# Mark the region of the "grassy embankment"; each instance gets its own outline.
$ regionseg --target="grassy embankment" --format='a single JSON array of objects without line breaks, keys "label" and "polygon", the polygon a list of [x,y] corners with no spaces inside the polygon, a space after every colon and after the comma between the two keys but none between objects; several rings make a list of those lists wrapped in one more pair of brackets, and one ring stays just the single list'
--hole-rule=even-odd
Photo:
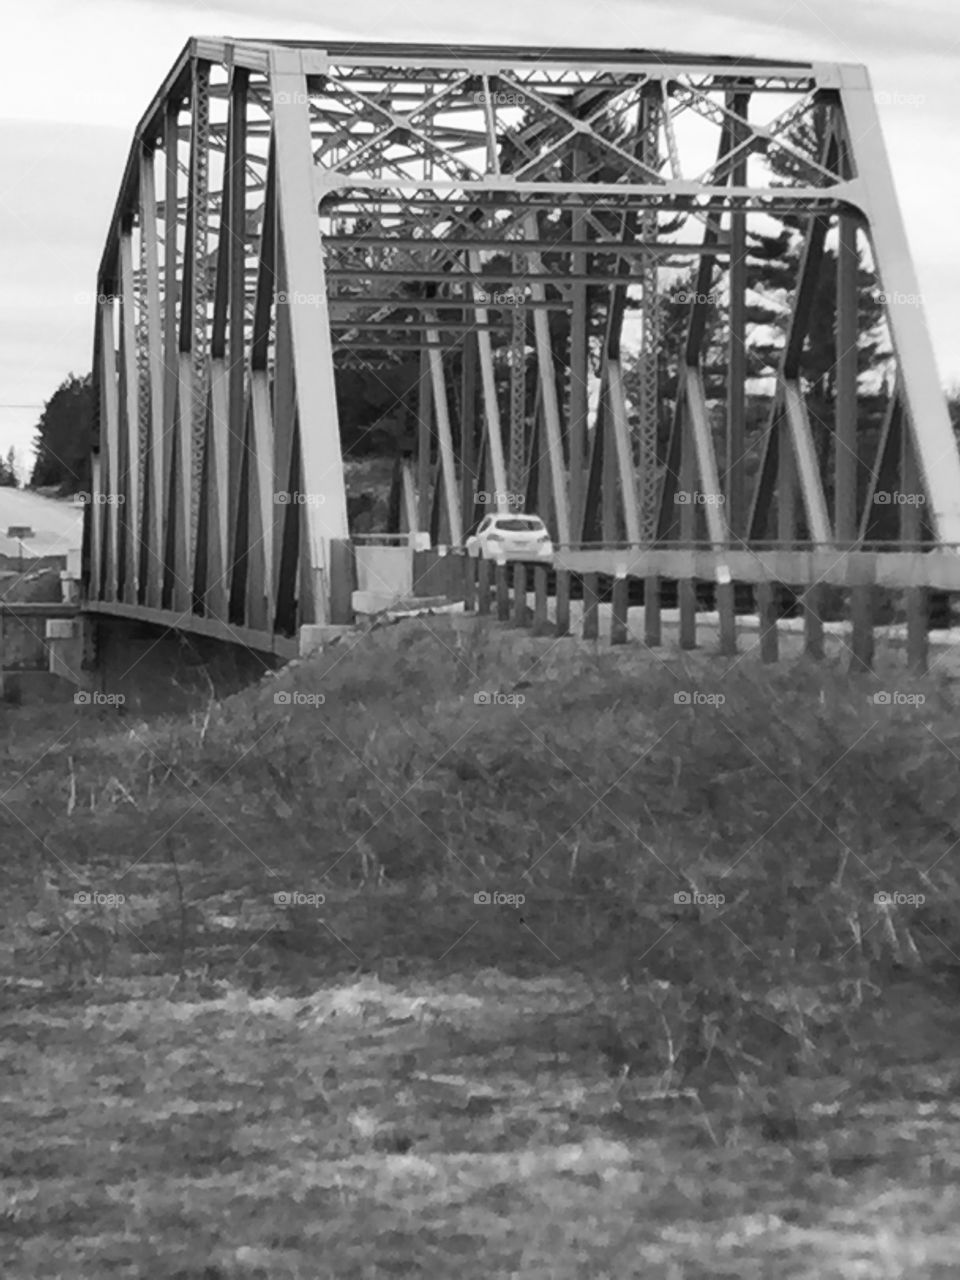
[{"label": "grassy embankment", "polygon": [[[0,828],[7,874],[3,1011],[7,1088],[27,1100],[5,1136],[5,1276],[287,1277],[448,1276],[839,1277],[948,1277],[960,1253],[956,1150],[958,917],[956,780],[960,741],[953,695],[944,683],[911,684],[893,671],[859,680],[793,663],[765,671],[749,656],[727,671],[716,659],[603,652],[476,629],[460,634],[436,620],[377,632],[181,720],[134,723],[78,709],[76,721],[24,720],[2,762]],[[875,689],[924,694],[922,706],[872,704]],[[521,906],[475,903],[478,891],[525,896]],[[275,892],[323,895],[323,903],[276,906]],[[922,905],[877,905],[879,891],[926,897]],[[124,896],[124,903],[73,903],[74,892]],[[524,697],[524,703],[475,703],[480,690]],[[678,690],[726,700],[678,705]],[[723,896],[723,904],[676,901],[676,894]]]}]

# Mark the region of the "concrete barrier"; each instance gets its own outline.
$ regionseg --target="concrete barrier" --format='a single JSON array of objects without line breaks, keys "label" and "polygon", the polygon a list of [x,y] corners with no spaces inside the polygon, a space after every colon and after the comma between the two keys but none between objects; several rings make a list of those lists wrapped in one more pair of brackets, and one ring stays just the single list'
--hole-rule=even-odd
[{"label": "concrete barrier", "polygon": [[358,543],[355,547],[356,579],[356,590],[353,594],[353,607],[355,612],[366,613],[378,612],[388,608],[398,601],[410,597],[414,589],[414,557],[416,553],[408,546],[365,545]]}]

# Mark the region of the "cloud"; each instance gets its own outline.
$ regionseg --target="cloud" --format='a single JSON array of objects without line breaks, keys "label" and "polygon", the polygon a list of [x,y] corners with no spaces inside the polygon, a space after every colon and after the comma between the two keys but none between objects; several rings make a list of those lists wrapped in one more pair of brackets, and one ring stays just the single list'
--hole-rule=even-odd
[{"label": "cloud", "polygon": [[[829,57],[835,60],[864,61],[874,56],[898,56],[906,52],[956,56],[960,28],[953,0],[927,0],[908,6],[900,0],[731,0],[719,12],[711,0],[676,0],[640,8],[636,0],[551,0],[549,7],[549,44],[621,48],[668,49],[784,58]],[[265,18],[262,0],[216,0],[200,9],[204,15],[255,19],[255,35],[279,38],[278,23],[297,30],[284,30],[282,35],[335,40],[421,41],[458,47],[468,43],[545,45],[545,8],[537,4],[518,5],[512,0],[488,0],[481,6],[455,6],[448,0],[421,0],[415,5],[388,0],[359,0],[318,22],[316,0],[279,0]],[[196,14],[198,9],[182,0],[145,0],[149,8]]]},{"label": "cloud", "polygon": [[5,282],[0,298],[0,332],[3,336],[0,375],[3,391],[0,413],[0,443],[4,451],[12,443],[25,457],[31,448],[39,409],[10,409],[6,405],[39,404],[48,399],[70,370],[83,374],[90,368],[94,304],[86,299],[95,289],[98,263],[129,143],[129,132],[117,128],[0,120],[0,277]]},{"label": "cloud", "polygon": [[[39,402],[49,397],[69,371],[88,371],[92,344],[92,307],[76,297],[93,291],[102,245],[135,125],[187,39],[194,33],[309,40],[435,43],[458,52],[467,44],[644,48],[777,58],[867,62],[875,88],[898,95],[879,111],[912,244],[919,257],[918,269],[943,375],[960,379],[960,358],[954,338],[955,299],[960,289],[960,252],[954,244],[950,219],[960,196],[960,139],[955,101],[960,21],[952,0],[738,0],[717,7],[711,0],[548,0],[487,0],[475,7],[444,0],[361,0],[333,9],[310,0],[278,0],[266,11],[261,0],[84,0],[83,6],[61,0],[33,0],[4,14],[10,48],[44,48],[44,76],[38,77],[31,59],[9,57],[0,91],[0,117],[0,317],[3,402]],[[1,409],[0,447],[29,448],[37,412]]]}]

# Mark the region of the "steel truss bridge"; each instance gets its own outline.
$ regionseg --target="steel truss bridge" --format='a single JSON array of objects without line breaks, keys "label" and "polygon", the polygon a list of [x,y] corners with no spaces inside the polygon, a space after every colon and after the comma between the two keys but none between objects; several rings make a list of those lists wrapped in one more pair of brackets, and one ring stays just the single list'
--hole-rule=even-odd
[{"label": "steel truss bridge", "polygon": [[[638,550],[700,543],[719,553],[770,544],[848,549],[881,539],[891,544],[960,544],[960,466],[867,74],[859,65],[710,57],[669,52],[335,44],[196,38],[188,43],[137,127],[99,268],[93,363],[97,421],[84,547],[85,607],[275,649],[306,626],[350,622],[358,549],[350,534],[337,391],[338,369],[361,370],[372,383],[411,363],[414,375],[400,402],[392,529],[456,547],[484,510],[536,506],[562,549],[614,543]],[[746,433],[756,316],[750,264],[762,250],[786,282],[759,432]],[[882,425],[869,440],[863,429],[864,386],[858,352],[869,336],[861,295],[864,270],[882,290],[880,328],[890,356]],[[829,424],[812,408],[806,354],[828,297],[833,310]],[[665,332],[664,290],[685,281],[680,336]],[[873,500],[882,493],[920,496],[896,508]],[[639,335],[628,369],[624,336]]]}]

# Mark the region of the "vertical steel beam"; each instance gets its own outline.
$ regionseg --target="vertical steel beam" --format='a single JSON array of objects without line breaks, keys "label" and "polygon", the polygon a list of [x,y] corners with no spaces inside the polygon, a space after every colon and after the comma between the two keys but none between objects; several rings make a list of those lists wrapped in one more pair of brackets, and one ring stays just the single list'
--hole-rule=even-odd
[{"label": "vertical steel beam", "polygon": [[853,542],[857,535],[857,481],[858,459],[857,420],[858,368],[858,282],[857,219],[850,214],[841,213],[838,220],[838,239],[836,298],[836,382],[834,436],[834,525],[838,542],[843,546]]},{"label": "vertical steel beam", "polygon": [[899,377],[894,383],[887,406],[872,467],[859,528],[859,540],[881,539],[897,536],[889,527],[889,507],[876,502],[876,495],[882,491],[890,493],[897,487],[897,477],[902,475],[903,452],[903,439],[907,432],[905,428],[901,387]]},{"label": "vertical steel beam", "polygon": [[208,281],[209,169],[210,134],[210,62],[195,59],[192,110],[190,193],[193,232],[192,255],[192,301],[193,313],[191,406],[190,525],[188,563],[192,578],[196,554],[200,512],[199,494],[201,488],[209,409]]},{"label": "vertical steel beam", "polygon": [[[684,424],[682,375],[678,369],[678,384],[660,492],[657,538],[662,542],[674,536],[678,524],[675,500],[678,487],[683,488],[680,477]],[[706,329],[707,304],[704,300],[710,293],[716,259],[714,255],[702,254],[697,268],[695,301],[690,308],[686,334],[681,361],[691,365],[698,365]],[[720,135],[717,154],[717,165],[721,164],[733,144],[730,120],[725,116]],[[716,245],[720,239],[720,219],[708,216],[702,242],[705,247]]]},{"label": "vertical steel beam", "polygon": [[857,181],[862,195],[862,208],[869,218],[870,236],[882,285],[892,304],[887,307],[888,322],[901,376],[909,427],[929,500],[931,522],[938,540],[960,544],[960,461],[922,308],[921,296],[889,164],[872,88],[865,68],[843,64],[839,70],[842,86],[840,93]]},{"label": "vertical steel beam", "polygon": [[126,455],[125,480],[121,517],[125,528],[124,551],[124,599],[135,604],[138,594],[140,512],[139,469],[140,449],[136,305],[134,279],[132,230],[122,232],[120,243],[121,289],[121,352],[124,398],[121,416],[126,424]]},{"label": "vertical steel beam", "polygon": [[[108,601],[117,601],[118,546],[117,505],[116,498],[119,492],[119,450],[120,432],[114,325],[114,303],[108,298],[99,302],[101,372],[100,379],[101,401],[101,421],[105,426],[106,458],[101,477],[104,488],[101,495],[92,494],[93,501],[105,495],[110,500],[104,504],[103,521],[105,529],[104,574],[104,598]],[[101,459],[104,454],[102,433],[101,438]]]},{"label": "vertical steel beam", "polygon": [[[690,401],[684,384],[678,387],[678,400],[681,410],[681,415],[679,420],[681,449],[679,472],[679,489],[685,500],[680,506],[680,538],[685,545],[689,546],[696,540],[698,509],[694,502],[694,491],[696,487],[696,460]],[[681,649],[692,649],[696,647],[696,585],[692,570],[678,580],[679,630],[679,644]]]},{"label": "vertical steel beam", "polygon": [[633,546],[639,545],[641,540],[641,527],[635,488],[633,458],[625,396],[619,360],[610,358],[607,362],[607,400],[613,431],[622,497],[627,540]]},{"label": "vertical steel beam", "polygon": [[817,542],[827,544],[832,540],[829,516],[805,401],[798,380],[784,379],[782,393],[786,417],[790,430],[794,455],[800,480],[800,484],[810,535]]},{"label": "vertical steel beam", "polygon": [[[923,585],[905,589],[904,602],[908,625],[907,648],[907,667],[915,674],[926,674],[929,660],[929,592]],[[910,432],[901,431],[901,476],[902,492],[906,495],[916,495],[920,486],[920,478]],[[921,526],[920,505],[915,501],[907,501],[900,505],[900,543],[914,548],[921,538]]]},{"label": "vertical steel beam", "polygon": [[511,308],[510,379],[510,449],[509,484],[512,500],[526,488],[526,322],[524,309],[516,300],[522,287],[523,255],[515,252],[512,256],[514,278],[511,288],[515,300]]},{"label": "vertical steel beam", "polygon": [[[746,410],[746,309],[747,261],[746,214],[735,207],[730,215],[729,306],[729,343],[727,357],[727,418],[726,422],[725,487],[727,522],[734,539],[742,539],[746,532],[745,420]],[[738,119],[732,123],[731,148],[735,150],[750,135],[746,121],[750,95],[743,93],[729,93],[726,106]],[[742,187],[747,185],[747,155],[745,150],[737,155],[731,166],[730,181],[733,186]]]},{"label": "vertical steel beam", "polygon": [[[759,539],[768,525],[770,508],[777,485],[773,477],[791,475],[796,479],[783,410],[782,388],[785,380],[793,380],[799,385],[801,358],[820,279],[828,221],[825,216],[811,216],[807,221],[805,244],[791,313],[778,373],[776,388],[771,406],[769,422],[748,521],[748,538]],[[839,144],[833,121],[822,143],[821,162],[827,169],[835,165]],[[794,496],[792,490],[778,505],[793,510]],[[784,449],[791,453],[791,459],[783,458]]]},{"label": "vertical steel beam", "polygon": [[233,572],[232,556],[236,544],[244,448],[246,444],[248,359],[245,308],[246,283],[245,279],[248,238],[246,226],[247,99],[249,89],[249,72],[235,65],[231,72],[227,148],[227,169],[224,176],[224,199],[228,202],[232,233],[227,242],[228,300],[227,368],[228,376],[228,413],[227,420],[228,456],[225,507],[227,530],[227,573],[229,582]]},{"label": "vertical steel beam", "polygon": [[685,364],[683,368],[684,387],[682,392],[686,397],[689,414],[690,436],[695,449],[702,495],[706,500],[705,514],[709,536],[715,550],[723,549],[729,542],[729,532],[723,510],[718,469],[700,369]]},{"label": "vertical steel beam", "polygon": [[140,219],[144,264],[145,332],[147,341],[146,364],[149,383],[149,453],[145,481],[149,489],[148,515],[149,525],[145,529],[145,603],[152,608],[161,607],[165,484],[164,453],[163,449],[164,411],[163,335],[161,327],[161,310],[155,174],[155,153],[150,149],[142,155],[140,171]]},{"label": "vertical steel beam", "polygon": [[[85,540],[89,549],[89,578],[88,582],[89,594],[96,599],[105,599],[103,574],[104,554],[104,504],[91,500],[84,514],[84,530]],[[99,451],[94,453],[91,459],[91,496],[103,492],[101,473],[103,453]],[[98,371],[97,376],[98,384],[100,364],[99,340],[95,338],[95,367]],[[96,389],[99,396],[99,384]]]},{"label": "vertical steel beam", "polygon": [[613,437],[613,419],[609,396],[609,356],[603,358],[600,390],[595,427],[595,443],[601,447],[601,536],[604,543],[619,541],[618,464],[615,444]]},{"label": "vertical steel beam", "polygon": [[[508,510],[507,496],[508,484],[503,447],[502,429],[496,387],[490,331],[485,327],[488,322],[488,312],[485,306],[475,305],[476,321],[478,325],[477,338],[480,361],[485,429],[486,433],[487,453],[492,471],[494,492],[499,495],[496,509],[499,513]],[[481,264],[478,252],[471,252],[469,256],[470,270],[472,274],[471,291],[474,296],[480,287],[477,282],[481,277]]]},{"label": "vertical steel beam", "polygon": [[476,414],[478,358],[475,334],[466,334],[461,349],[461,396],[459,434],[460,471],[461,485],[461,508],[464,534],[468,534],[474,524],[474,515],[477,503],[477,490],[483,486],[478,482],[476,440]]},{"label": "vertical steel beam", "polygon": [[230,381],[226,358],[226,340],[229,274],[226,241],[231,223],[229,201],[225,198],[221,218],[210,356],[210,388],[205,457],[203,504],[204,545],[198,549],[198,567],[202,556],[203,574],[199,579],[203,588],[206,615],[226,620],[227,613],[228,549],[228,525],[227,514],[229,481]]},{"label": "vertical steel beam", "polygon": [[785,409],[783,410],[772,428],[778,433],[779,441],[776,456],[778,466],[777,477],[777,539],[790,545],[795,541],[797,534],[796,501],[797,475],[796,456],[788,434],[789,426]]},{"label": "vertical steel beam", "polygon": [[304,490],[316,497],[306,507],[307,545],[301,547],[300,556],[306,556],[314,584],[317,615],[300,622],[325,622],[330,617],[330,539],[345,540],[349,535],[324,263],[316,217],[315,178],[306,79],[298,50],[273,47],[270,52],[270,83],[273,106],[273,133],[277,157],[277,198],[287,277],[297,283],[290,311]]},{"label": "vertical steel beam", "polygon": [[[657,257],[649,252],[642,260],[643,315],[640,359],[641,379],[639,438],[640,453],[639,462],[641,491],[639,535],[646,544],[655,539],[658,519],[657,503],[659,491],[658,457],[659,391],[660,302]],[[654,79],[644,87],[640,104],[640,129],[641,157],[645,167],[657,173],[660,167],[659,132],[662,84]],[[641,219],[641,231],[644,242],[651,243],[657,239],[658,215],[655,206],[643,211]],[[624,486],[625,508],[629,532],[630,517],[625,502],[630,497],[635,503],[635,492],[632,481],[633,469],[631,462],[631,483],[629,491]]]},{"label": "vertical steel beam", "polygon": [[418,382],[417,439],[417,474],[418,530],[425,531],[430,529],[432,485],[433,389],[429,352],[424,346],[420,354],[420,374]]},{"label": "vertical steel beam", "polygon": [[179,103],[171,100],[167,105],[164,118],[164,174],[163,321],[164,380],[162,453],[164,474],[163,507],[163,539],[161,551],[164,558],[162,596],[163,608],[185,605],[185,543],[189,528],[189,494],[183,491],[180,461],[179,313],[183,305],[183,291],[188,275],[185,246],[183,275],[178,271],[180,254],[178,240],[180,226],[179,207]]},{"label": "vertical steel beam", "polygon": [[[585,490],[585,454],[588,402],[589,354],[588,334],[587,286],[584,282],[571,284],[572,297],[569,366],[568,435],[570,523],[577,541],[582,537]],[[580,206],[571,211],[570,237],[574,243],[583,243],[591,227]],[[572,254],[571,269],[574,276],[586,276],[587,254],[581,250]],[[574,179],[578,178],[584,167],[584,153],[582,147],[574,143],[572,160]]]},{"label": "vertical steel beam", "polygon": [[244,609],[247,625],[264,629],[272,626],[277,604],[275,534],[276,505],[274,497],[280,483],[285,490],[290,478],[275,476],[275,436],[268,371],[271,323],[278,278],[276,176],[276,149],[271,144],[268,153],[263,220],[260,239],[250,352],[249,416],[253,449],[246,459],[249,482],[249,512],[242,513],[247,545],[241,553],[246,557]]},{"label": "vertical steel beam", "polygon": [[[571,532],[565,480],[559,409],[553,355],[549,332],[547,311],[540,306],[533,311],[539,375],[542,391],[544,420],[555,510],[558,542],[562,545],[570,545]],[[528,240],[536,240],[538,236],[536,217],[532,215],[525,220],[525,233]],[[534,273],[531,285],[533,301],[545,302],[544,285],[537,283]],[[537,274],[541,270],[539,253],[532,255],[532,271]]]},{"label": "vertical steel beam", "polygon": [[278,225],[277,232],[277,288],[274,312],[274,361],[271,383],[272,456],[268,460],[268,469],[272,479],[271,508],[265,510],[266,519],[273,525],[273,593],[269,601],[276,620],[285,608],[292,608],[292,597],[301,594],[294,586],[298,571],[304,570],[303,591],[312,595],[317,589],[309,558],[299,555],[300,565],[295,562],[291,548],[294,542],[303,551],[300,535],[303,531],[303,510],[310,502],[310,492],[304,481],[299,451],[296,392],[290,295],[294,288],[286,266],[286,256],[283,251],[284,237]]},{"label": "vertical steel beam", "polygon": [[451,545],[459,546],[463,539],[462,521],[447,395],[437,330],[427,330],[428,350],[434,403],[447,518]]},{"label": "vertical steel beam", "polygon": [[402,489],[403,509],[408,533],[417,529],[416,489],[412,465],[408,459],[404,459],[402,463]]}]

